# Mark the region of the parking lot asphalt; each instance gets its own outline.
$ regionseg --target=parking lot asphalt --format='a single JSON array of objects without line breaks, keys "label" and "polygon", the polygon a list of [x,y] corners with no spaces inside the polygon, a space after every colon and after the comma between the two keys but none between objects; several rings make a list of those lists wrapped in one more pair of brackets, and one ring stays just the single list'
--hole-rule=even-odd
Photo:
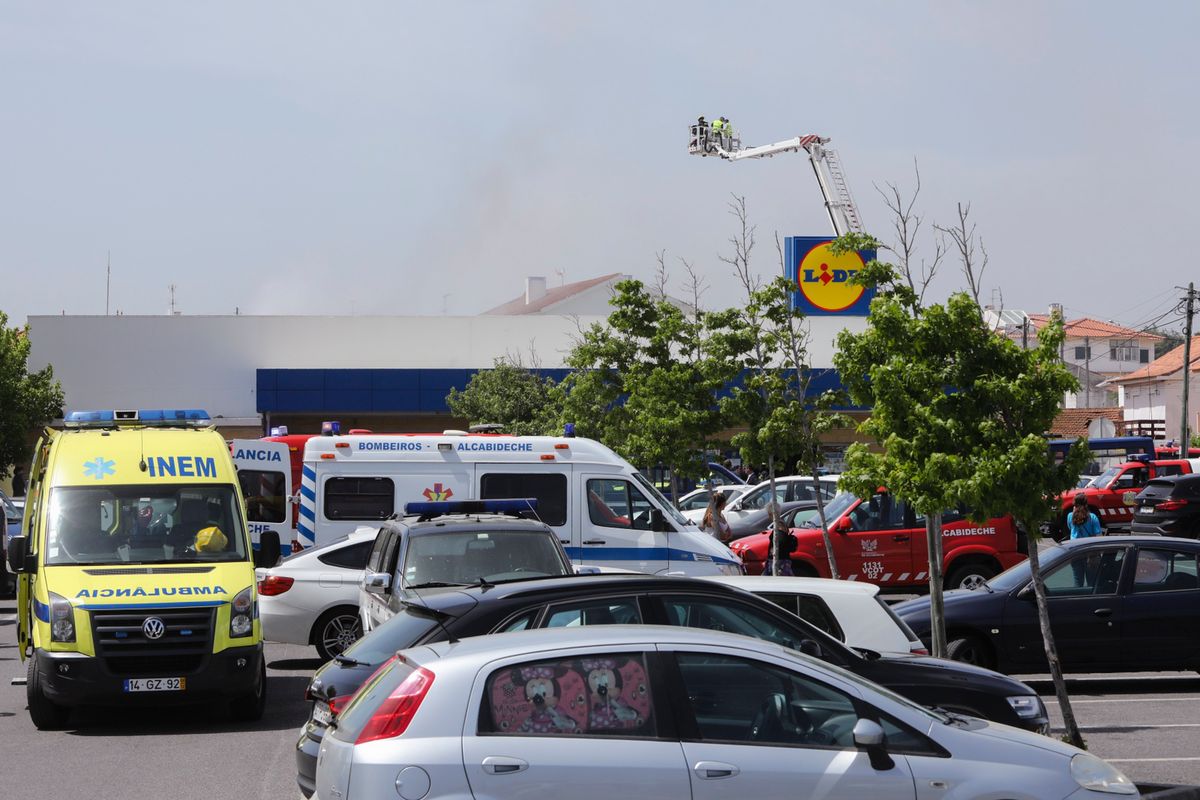
[{"label": "parking lot asphalt", "polygon": [[[254,724],[232,723],[220,708],[86,709],[73,714],[66,730],[50,732],[36,731],[26,711],[25,688],[10,681],[25,674],[16,652],[13,600],[0,600],[0,739],[5,745],[0,767],[0,786],[33,797],[119,796],[131,800],[242,798],[300,798],[294,779],[294,743],[309,708],[302,698],[307,679],[320,664],[312,648],[271,643],[267,645],[269,702],[264,719]],[[1200,783],[1200,676],[1192,672],[1068,677],[1068,690],[1090,751],[1110,760],[1138,783]],[[1048,675],[1018,676],[1040,692],[1050,711],[1056,735],[1062,735],[1061,717]]]}]

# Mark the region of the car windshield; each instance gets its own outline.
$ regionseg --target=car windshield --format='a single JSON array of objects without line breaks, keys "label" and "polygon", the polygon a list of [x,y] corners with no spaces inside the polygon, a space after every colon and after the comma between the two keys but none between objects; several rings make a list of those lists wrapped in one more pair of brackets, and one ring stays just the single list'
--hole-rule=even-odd
[{"label": "car windshield", "polygon": [[[1019,563],[996,576],[987,580],[988,586],[1000,592],[1007,592],[1025,585],[1030,579],[1031,574],[1028,560]],[[1055,565],[1067,554],[1067,550],[1061,546],[1045,541],[1046,546],[1040,550],[1039,563],[1043,575],[1047,573],[1051,567]]]},{"label": "car windshield", "polygon": [[46,564],[142,564],[190,562],[241,561],[249,559],[241,512],[232,485],[172,485],[145,486],[61,487],[51,490],[46,541]]},{"label": "car windshield", "polygon": [[553,533],[547,530],[435,530],[410,536],[402,572],[403,585],[408,588],[477,584],[482,580],[490,582],[570,575],[573,570],[564,560]]},{"label": "car windshield", "polygon": [[[824,508],[824,515],[827,522],[831,523],[843,515],[857,500],[857,496],[849,492],[839,492]],[[815,513],[812,517],[796,525],[796,527],[815,528],[820,526],[820,519]]]},{"label": "car windshield", "polygon": [[1093,479],[1089,485],[1100,488],[1106,487],[1116,476],[1122,472],[1122,467],[1117,466],[1115,467],[1110,467],[1098,476]]},{"label": "car windshield", "polygon": [[684,517],[661,493],[657,488],[639,472],[633,472],[633,480],[639,484],[643,491],[651,495],[658,507],[665,510],[665,514],[683,528],[695,525],[695,523]]}]

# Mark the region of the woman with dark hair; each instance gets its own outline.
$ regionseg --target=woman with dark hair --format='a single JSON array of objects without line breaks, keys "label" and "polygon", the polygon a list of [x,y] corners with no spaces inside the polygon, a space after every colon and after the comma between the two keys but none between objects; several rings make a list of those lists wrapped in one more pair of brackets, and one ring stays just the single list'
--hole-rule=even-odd
[{"label": "woman with dark hair", "polygon": [[[1098,517],[1088,509],[1086,495],[1076,494],[1072,512],[1068,515],[1067,524],[1071,540],[1102,535],[1102,530]],[[1098,558],[1094,555],[1086,557],[1075,557],[1071,563],[1075,585],[1080,587],[1092,584],[1098,568]]]}]

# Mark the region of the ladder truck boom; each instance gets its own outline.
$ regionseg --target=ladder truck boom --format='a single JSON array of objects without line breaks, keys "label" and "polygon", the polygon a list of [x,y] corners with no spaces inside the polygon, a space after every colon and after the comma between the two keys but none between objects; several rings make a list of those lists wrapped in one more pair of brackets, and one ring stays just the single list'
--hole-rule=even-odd
[{"label": "ladder truck boom", "polygon": [[742,148],[740,137],[732,130],[714,133],[694,125],[690,128],[689,153],[702,156],[712,155],[731,162],[747,159],[767,158],[786,153],[807,153],[822,194],[830,221],[836,236],[851,232],[864,233],[858,210],[852,196],[836,151],[827,147],[829,139],[816,135],[800,136],[771,144]]}]

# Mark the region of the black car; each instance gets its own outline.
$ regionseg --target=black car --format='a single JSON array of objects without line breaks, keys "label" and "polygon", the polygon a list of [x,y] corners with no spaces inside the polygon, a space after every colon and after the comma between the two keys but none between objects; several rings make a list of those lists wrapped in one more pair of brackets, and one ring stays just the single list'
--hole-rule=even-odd
[{"label": "black car", "polygon": [[[732,539],[736,539],[762,532],[770,529],[770,518],[769,509],[762,508],[730,522],[732,533]],[[815,501],[791,501],[780,504],[780,518],[785,529],[798,526],[795,518],[800,514],[803,522],[805,512],[815,512],[817,506]]]},{"label": "black car", "polygon": [[1131,533],[1196,538],[1200,533],[1200,473],[1151,479],[1134,500],[1134,514],[1131,525]]},{"label": "black car", "polygon": [[[1074,672],[1200,670],[1200,540],[1133,535],[1082,538],[1042,550],[1040,558],[1055,641],[1063,670]],[[944,596],[949,657],[1008,673],[1046,672],[1047,668],[1028,562],[1024,562],[989,580],[981,589],[947,591]],[[929,600],[921,598],[898,604],[892,608],[928,645],[930,638]]]},{"label": "black car", "polygon": [[329,719],[381,663],[400,650],[428,642],[535,628],[601,624],[671,624],[738,633],[775,642],[836,664],[916,701],[1038,731],[1049,729],[1044,705],[1031,688],[1011,678],[964,664],[921,656],[889,656],[853,649],[771,602],[729,586],[696,579],[625,574],[599,574],[429,592],[410,597],[403,610],[315,673],[306,695],[313,700],[313,712],[297,743],[298,784],[305,795],[313,792],[317,753]]}]

